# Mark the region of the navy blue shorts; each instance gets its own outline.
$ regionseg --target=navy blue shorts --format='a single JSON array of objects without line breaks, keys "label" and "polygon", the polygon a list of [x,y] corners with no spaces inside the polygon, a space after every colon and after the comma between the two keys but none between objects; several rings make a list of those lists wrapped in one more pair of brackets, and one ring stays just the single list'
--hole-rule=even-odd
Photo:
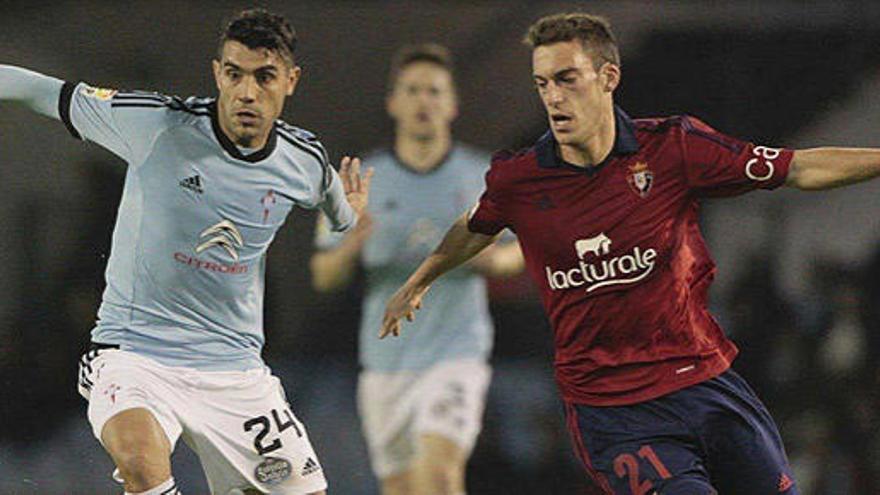
[{"label": "navy blue shorts", "polygon": [[610,495],[799,495],[777,427],[766,409],[743,379],[730,369],[720,376],[647,402],[626,406],[599,407],[567,403],[566,410],[568,427],[573,438],[576,452],[596,484]]}]

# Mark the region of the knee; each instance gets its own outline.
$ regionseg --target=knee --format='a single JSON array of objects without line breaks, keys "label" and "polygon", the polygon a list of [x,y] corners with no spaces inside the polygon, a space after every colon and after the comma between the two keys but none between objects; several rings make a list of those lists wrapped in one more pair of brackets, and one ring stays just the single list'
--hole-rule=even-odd
[{"label": "knee", "polygon": [[112,457],[126,485],[146,489],[163,482],[171,476],[169,462],[141,450],[134,446],[118,450],[113,453]]},{"label": "knee", "polygon": [[102,433],[102,442],[119,470],[129,491],[145,490],[168,479],[171,475],[169,443],[155,419],[148,413],[137,410],[130,410],[113,417],[105,426]]},{"label": "knee", "polygon": [[442,495],[458,495],[464,491],[464,467],[454,463],[453,464],[441,462],[424,462],[420,463],[417,487],[415,491],[421,494]]}]

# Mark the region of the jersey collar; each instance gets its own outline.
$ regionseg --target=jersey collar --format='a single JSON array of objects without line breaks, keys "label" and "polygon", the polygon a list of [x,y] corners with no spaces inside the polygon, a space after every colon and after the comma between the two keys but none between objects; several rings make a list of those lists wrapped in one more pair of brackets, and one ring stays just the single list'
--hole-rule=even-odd
[{"label": "jersey collar", "polygon": [[236,159],[252,163],[261,161],[268,157],[275,150],[277,143],[277,135],[274,123],[266,143],[263,148],[247,155],[243,154],[239,149],[226,135],[222,130],[219,123],[217,105],[215,100],[210,106],[210,112],[212,129],[216,138],[226,152]]},{"label": "jersey collar", "polygon": [[389,149],[389,153],[393,159],[394,163],[404,170],[415,175],[425,176],[433,174],[440,171],[450,160],[456,148],[456,144],[453,140],[449,148],[437,164],[433,167],[425,171],[420,171],[412,167],[401,158],[393,145]]},{"label": "jersey collar", "polygon": [[614,108],[615,120],[615,140],[610,154],[598,165],[591,167],[579,167],[564,161],[557,153],[557,143],[551,131],[547,131],[538,141],[535,145],[538,164],[540,168],[567,168],[576,170],[593,176],[610,161],[619,156],[633,154],[639,150],[639,145],[635,132],[635,125],[631,118],[619,107],[615,104]]}]

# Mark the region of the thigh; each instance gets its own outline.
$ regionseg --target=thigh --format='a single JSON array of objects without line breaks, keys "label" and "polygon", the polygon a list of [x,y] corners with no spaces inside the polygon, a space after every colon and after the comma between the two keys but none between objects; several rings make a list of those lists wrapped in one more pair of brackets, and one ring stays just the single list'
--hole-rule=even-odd
[{"label": "thigh", "polygon": [[323,471],[304,426],[295,415],[285,396],[279,380],[266,369],[237,373],[203,373],[199,375],[198,385],[194,387],[186,408],[181,411],[185,440],[199,456],[212,493],[225,494],[234,490],[257,489],[265,493],[290,495],[322,492],[327,486]]},{"label": "thigh", "polygon": [[794,495],[798,493],[778,429],[769,412],[742,378],[731,371],[706,383],[719,393],[717,410],[705,427],[706,443],[709,447],[710,471],[721,493],[778,494]]},{"label": "thigh", "polygon": [[[390,485],[401,485],[406,482],[408,470],[416,454],[416,439],[412,430],[415,410],[413,392],[419,373],[415,372],[377,372],[365,371],[359,376],[358,391],[358,408],[363,432],[368,448],[371,466],[375,475],[382,480],[388,480]],[[403,480],[397,484],[394,480]]]},{"label": "thigh", "polygon": [[[161,366],[130,352],[112,349],[99,352],[89,351],[80,362],[79,391],[88,401],[87,415],[95,437],[104,444],[105,433],[114,434],[124,434],[132,424],[142,428],[159,428],[164,435],[169,451],[173,449],[182,429],[172,405],[181,401],[176,385]],[[105,432],[105,425],[119,414],[134,409],[138,409],[148,413],[149,419],[142,414],[127,415],[132,421],[115,421],[114,431]],[[146,434],[144,440],[152,437]]]},{"label": "thigh", "polygon": [[571,404],[566,405],[567,421],[577,454],[593,481],[607,493],[617,495],[707,495],[714,494],[699,441],[687,425],[668,411],[654,407],[650,402],[631,406],[615,407],[593,407]]},{"label": "thigh", "polygon": [[101,442],[117,467],[114,477],[119,476],[125,485],[127,491],[139,491],[163,482],[171,476],[171,447],[163,430],[151,412],[142,408],[131,408],[116,414],[107,421],[103,428]]},{"label": "thigh", "polygon": [[414,397],[416,412],[414,420],[414,430],[418,439],[426,435],[440,437],[457,446],[462,458],[466,460],[469,456],[481,430],[486,401],[487,392],[491,376],[491,369],[486,363],[474,360],[444,362],[435,366],[418,379]]}]

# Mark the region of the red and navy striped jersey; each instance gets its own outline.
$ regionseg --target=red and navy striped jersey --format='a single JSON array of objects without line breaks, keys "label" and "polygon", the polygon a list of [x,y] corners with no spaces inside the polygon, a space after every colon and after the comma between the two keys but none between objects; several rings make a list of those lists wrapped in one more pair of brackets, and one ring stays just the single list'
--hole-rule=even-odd
[{"label": "red and navy striped jersey", "polygon": [[738,351],[707,310],[707,292],[716,270],[698,226],[699,204],[702,197],[735,195],[759,188],[772,189],[784,184],[793,151],[759,146],[721,134],[697,119],[689,116],[633,120],[615,107],[616,133],[612,152],[602,163],[585,169],[561,161],[553,135],[548,132],[533,147],[515,154],[497,153],[486,176],[486,189],[469,220],[470,231],[492,235],[507,227],[518,235],[529,273],[536,284],[555,335],[555,376],[565,400],[592,405],[621,405],[645,401],[714,377],[728,368]]}]

